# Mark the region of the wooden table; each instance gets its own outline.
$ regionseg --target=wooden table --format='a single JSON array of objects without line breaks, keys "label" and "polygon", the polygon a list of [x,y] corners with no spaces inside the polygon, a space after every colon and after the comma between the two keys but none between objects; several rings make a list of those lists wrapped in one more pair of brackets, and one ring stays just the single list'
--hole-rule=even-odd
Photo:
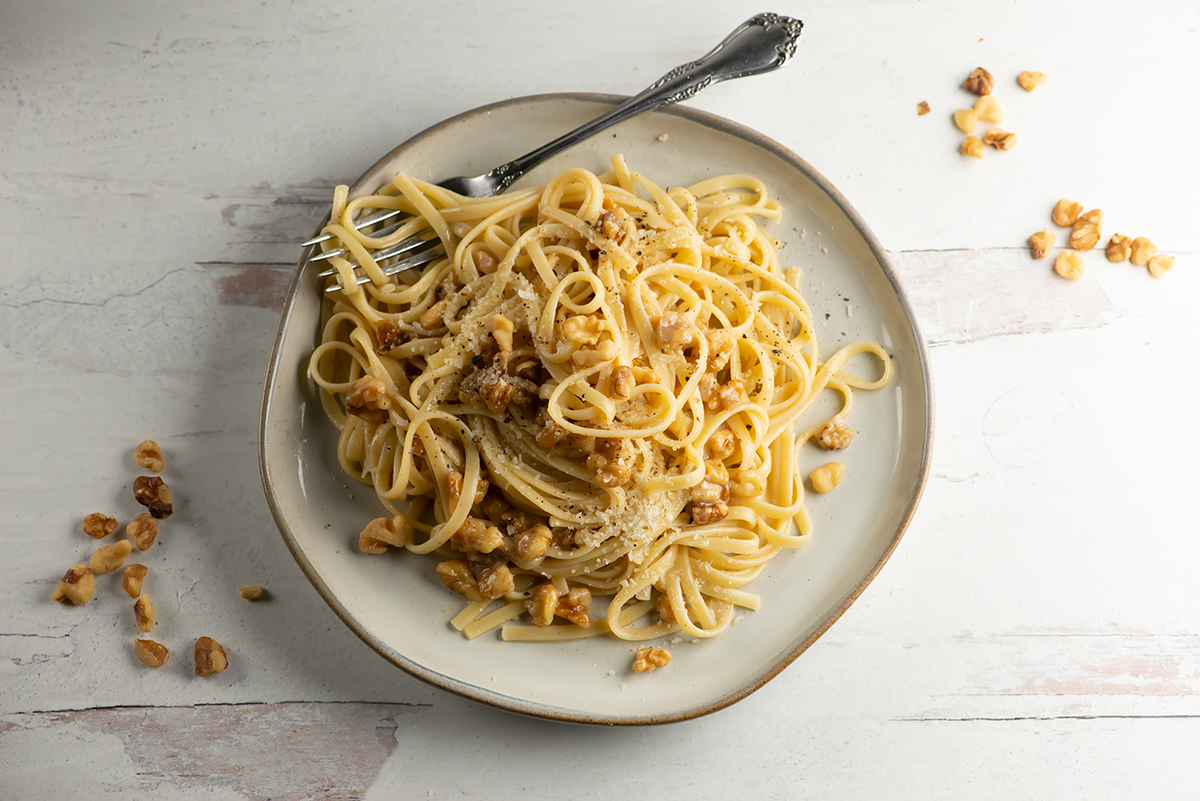
[{"label": "wooden table", "polygon": [[[355,177],[380,154],[433,122],[496,99],[551,91],[635,92],[672,66],[697,56],[758,7],[698,0],[685,12],[662,4],[434,3],[247,4],[214,0],[185,12],[152,2],[25,4],[0,11],[0,363],[5,557],[0,572],[0,796],[5,798],[579,798],[642,797],[1014,798],[1196,797],[1190,762],[1200,734],[1200,545],[1197,390],[1200,170],[1195,143],[1200,14],[1193,3],[1145,1],[1134,6],[1053,2],[778,2],[774,10],[803,18],[807,29],[796,60],[781,73],[712,87],[691,103],[759,130],[800,153],[845,193],[892,253],[931,347],[938,407],[934,471],[915,521],[885,570],[838,624],[774,682],[729,710],[680,725],[629,730],[582,728],[517,718],[426,687],[377,657],[334,617],[291,560],[264,503],[256,461],[257,404],[278,312],[302,239],[325,211],[333,185]],[[132,618],[114,576],[100,577],[96,601],[77,609],[48,599],[59,576],[96,546],[78,531],[81,516],[96,509],[131,518],[132,445],[149,436],[162,441],[183,511],[148,554],[163,639],[176,654],[165,670],[146,671],[131,654]],[[1062,195],[1106,211],[1106,230],[1147,236],[1179,263],[1164,279],[1089,252],[1081,281],[1062,281],[1024,246]],[[991,70],[1018,147],[977,160],[960,157],[951,111],[973,100],[958,85],[979,64]],[[204,633],[228,646],[232,667],[211,681],[191,675],[190,640]],[[1029,95],[1015,84],[1020,70],[1045,71],[1049,82]],[[266,585],[273,600],[252,606],[236,595],[242,584]]]}]

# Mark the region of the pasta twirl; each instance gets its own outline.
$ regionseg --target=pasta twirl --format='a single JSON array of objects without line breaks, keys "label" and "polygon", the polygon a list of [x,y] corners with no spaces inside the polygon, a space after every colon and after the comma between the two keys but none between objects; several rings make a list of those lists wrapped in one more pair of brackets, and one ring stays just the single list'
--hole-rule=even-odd
[{"label": "pasta twirl", "polygon": [[[757,608],[759,598],[744,589],[781,550],[801,547],[812,535],[796,451],[819,431],[849,419],[855,389],[876,389],[890,381],[891,361],[875,342],[852,343],[822,360],[797,269],[784,270],[764,223],[779,220],[781,208],[758,178],[728,174],[687,187],[661,188],[615,157],[608,174],[566,169],[544,186],[471,200],[403,174],[378,194],[349,200],[344,186],[335,195],[327,248],[345,247],[347,256],[330,258],[339,284],[309,366],[331,420],[340,430],[338,457],[347,473],[371,485],[395,518],[373,522],[359,543],[376,553],[392,546],[439,557],[438,577],[469,601],[452,625],[471,638],[499,626],[507,640],[561,640],[603,634],[640,641],[682,630],[694,637],[712,637],[729,624],[735,607]],[[446,255],[420,271],[387,278],[371,254],[421,230],[441,239]],[[361,209],[396,208],[414,215],[394,233],[379,236],[356,231],[351,222]],[[840,398],[838,414],[801,430],[801,416],[823,389]],[[873,381],[844,370],[847,360],[862,352],[876,357],[882,369]],[[356,264],[372,279],[361,287],[354,282]],[[606,612],[592,614],[595,598],[608,597]]]}]

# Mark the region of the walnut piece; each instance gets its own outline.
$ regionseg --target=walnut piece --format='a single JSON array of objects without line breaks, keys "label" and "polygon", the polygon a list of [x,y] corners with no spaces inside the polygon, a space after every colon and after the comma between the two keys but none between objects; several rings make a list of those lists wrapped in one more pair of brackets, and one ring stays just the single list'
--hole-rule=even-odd
[{"label": "walnut piece", "polygon": [[150,515],[156,519],[167,519],[173,514],[172,497],[168,486],[158,476],[140,476],[134,480],[133,487],[135,498],[139,504],[146,506]]},{"label": "walnut piece", "polygon": [[1173,268],[1175,261],[1175,257],[1163,254],[1158,254],[1149,259],[1146,266],[1151,275],[1156,278],[1161,278],[1169,270]]},{"label": "walnut piece", "polygon": [[462,526],[452,537],[452,541],[464,552],[488,554],[502,547],[505,539],[497,526],[489,526],[487,522],[473,517],[467,517]]},{"label": "walnut piece", "polygon": [[513,337],[515,329],[513,321],[502,315],[497,314],[493,316],[493,337],[499,349],[502,353],[507,352],[511,353],[513,346]]},{"label": "walnut piece", "polygon": [[164,645],[149,639],[135,639],[134,646],[135,655],[143,664],[149,667],[160,667],[166,664],[169,659],[169,651]]},{"label": "walnut piece", "polygon": [[1077,252],[1073,250],[1064,250],[1056,259],[1054,267],[1056,273],[1060,276],[1069,280],[1077,280],[1083,275],[1084,269],[1084,264],[1082,256]]},{"label": "walnut piece", "polygon": [[242,586],[239,592],[240,597],[249,601],[256,601],[264,598],[265,592],[261,586],[257,585]]},{"label": "walnut piece", "polygon": [[635,386],[635,382],[631,366],[621,365],[613,369],[611,379],[611,391],[612,397],[619,399],[625,399],[630,397]]},{"label": "walnut piece", "polygon": [[162,451],[160,446],[156,441],[150,440],[145,440],[138,445],[135,450],[135,458],[139,466],[157,473],[164,469],[164,464]]},{"label": "walnut piece", "polygon": [[1106,247],[1106,256],[1109,261],[1115,263],[1122,262],[1129,258],[1132,251],[1132,238],[1116,232],[1110,239]]},{"label": "walnut piece", "polygon": [[1057,225],[1063,227],[1068,227],[1074,225],[1083,209],[1082,204],[1069,200],[1065,198],[1061,198],[1056,204],[1052,212],[1052,221]]},{"label": "walnut piece", "polygon": [[550,544],[552,535],[549,527],[543,523],[539,523],[521,532],[516,541],[516,551],[519,558],[526,561],[532,561],[542,557]]},{"label": "walnut piece", "polygon": [[513,574],[506,563],[499,563],[482,571],[478,584],[479,590],[485,599],[496,600],[515,590],[515,582]]},{"label": "walnut piece", "polygon": [[600,213],[596,226],[597,228],[604,237],[618,242],[624,235],[625,231],[624,227],[618,218],[610,211],[606,209]]},{"label": "walnut piece", "polygon": [[605,329],[604,319],[598,315],[575,315],[565,319],[561,325],[562,334],[565,339],[577,348],[590,345],[591,346],[597,345]]},{"label": "walnut piece", "polygon": [[366,420],[378,423],[386,420],[391,404],[387,392],[387,385],[381,380],[370,375],[366,375],[356,380],[351,387],[346,396],[346,413]]},{"label": "walnut piece", "polygon": [[1027,239],[1030,245],[1032,258],[1036,260],[1045,257],[1053,246],[1056,240],[1056,236],[1049,228],[1045,228],[1041,231],[1032,235]]},{"label": "walnut piece", "polygon": [[388,353],[411,340],[413,335],[401,329],[392,319],[382,319],[376,325],[375,330],[379,353]]},{"label": "walnut piece", "polygon": [[1080,251],[1090,250],[1098,244],[1102,236],[1103,212],[1098,209],[1094,209],[1078,216],[1069,237],[1068,243],[1071,248]]},{"label": "walnut piece", "polygon": [[93,553],[89,561],[89,567],[95,575],[106,574],[123,566],[126,559],[132,550],[132,544],[127,540],[123,539],[111,545],[103,546]]},{"label": "walnut piece", "polygon": [[1004,120],[1004,113],[997,99],[991,95],[986,95],[979,98],[974,105],[974,109],[976,112],[979,120],[996,123],[1002,123]]},{"label": "walnut piece", "polygon": [[1131,244],[1131,249],[1130,262],[1137,266],[1146,266],[1150,259],[1157,254],[1158,249],[1151,241],[1144,237],[1136,237]]},{"label": "walnut piece", "polygon": [[466,597],[472,601],[482,601],[484,598],[475,582],[470,566],[466,561],[458,559],[444,561],[437,564],[436,571],[444,585],[449,589]]},{"label": "walnut piece", "polygon": [[560,598],[555,609],[555,615],[566,619],[578,626],[586,629],[590,624],[590,618],[591,594],[589,589],[585,587],[575,587],[570,589],[566,596]]},{"label": "walnut piece", "polygon": [[659,668],[667,666],[671,660],[671,654],[664,649],[647,647],[638,651],[632,666],[633,670],[638,673],[651,672]]},{"label": "walnut piece", "polygon": [[927,114],[931,111],[930,107],[927,101],[921,101],[918,105],[918,115],[923,116]]},{"label": "walnut piece", "polygon": [[133,608],[136,622],[138,629],[144,632],[149,632],[153,631],[156,619],[156,615],[150,599],[148,595],[142,594],[136,600]]},{"label": "walnut piece", "polygon": [[757,497],[765,492],[766,486],[766,477],[761,467],[757,469],[739,468],[731,474],[730,488],[732,495],[739,497]]},{"label": "walnut piece", "polygon": [[699,525],[720,521],[728,515],[728,506],[726,502],[719,501],[709,504],[703,504],[693,503],[692,510],[692,519],[694,524]]},{"label": "walnut piece", "polygon": [[965,156],[975,157],[981,159],[984,157],[984,148],[982,142],[976,136],[972,135],[965,138],[960,147],[960,153]]},{"label": "walnut piece", "polygon": [[402,547],[406,544],[407,520],[402,516],[396,516],[389,518],[378,518],[369,522],[359,536],[358,543],[361,552],[376,555],[386,552],[389,546],[394,547]]},{"label": "walnut piece", "polygon": [[157,523],[150,514],[142,513],[127,525],[126,530],[127,535],[141,552],[147,550],[155,543],[157,536]]},{"label": "walnut piece", "polygon": [[973,109],[959,109],[954,111],[953,116],[954,123],[963,133],[972,134],[975,132],[978,122],[978,112]]},{"label": "walnut piece", "polygon": [[142,594],[142,589],[144,581],[148,573],[148,568],[144,565],[135,563],[128,566],[123,573],[122,586],[125,592],[132,598],[136,598]]},{"label": "walnut piece", "polygon": [[696,340],[695,332],[690,322],[684,315],[674,312],[667,312],[658,318],[654,323],[654,334],[656,345],[665,350],[681,350],[694,344]]},{"label": "walnut piece", "polygon": [[226,652],[218,642],[207,636],[202,636],[196,640],[194,650],[195,672],[197,676],[207,676],[221,672],[227,668],[228,660]]},{"label": "walnut piece", "polygon": [[626,441],[620,438],[598,438],[596,442],[596,451],[587,457],[585,463],[599,485],[611,488],[622,486],[628,482],[632,475],[632,455]]},{"label": "walnut piece", "polygon": [[845,464],[838,462],[830,462],[810,472],[810,480],[815,491],[822,494],[829,492],[841,482],[845,469]]},{"label": "walnut piece", "polygon": [[1044,73],[1032,71],[1022,71],[1018,76],[1018,83],[1026,92],[1031,92],[1046,81],[1047,77]]},{"label": "walnut piece", "polygon": [[826,423],[816,432],[815,441],[821,447],[827,450],[844,449],[848,447],[855,435],[853,430],[835,417]]},{"label": "walnut piece", "polygon": [[107,516],[102,513],[97,513],[88,514],[84,519],[82,525],[82,529],[86,535],[99,539],[103,538],[113,533],[118,527],[118,522],[116,518]]},{"label": "walnut piece", "polygon": [[549,626],[553,621],[558,602],[559,594],[553,583],[546,582],[534,588],[529,598],[525,601],[525,606],[531,617],[534,626]]},{"label": "walnut piece", "polygon": [[705,455],[707,459],[717,459],[724,460],[734,453],[736,442],[734,433],[725,427],[714,432],[709,438],[705,446]]},{"label": "walnut piece", "polygon": [[964,81],[962,85],[964,89],[978,95],[989,95],[994,87],[994,78],[987,70],[981,67],[976,67]]},{"label": "walnut piece", "polygon": [[489,251],[484,249],[475,250],[473,258],[476,268],[481,275],[491,274],[498,267],[498,262],[494,255]]},{"label": "walnut piece", "polygon": [[94,592],[94,575],[90,568],[84,565],[77,565],[70,568],[59,581],[51,596],[53,600],[76,605],[84,605],[92,599]]},{"label": "walnut piece", "polygon": [[1017,142],[1018,136],[1014,133],[1005,131],[999,128],[991,128],[985,134],[983,138],[983,143],[1003,151],[1011,150]]}]

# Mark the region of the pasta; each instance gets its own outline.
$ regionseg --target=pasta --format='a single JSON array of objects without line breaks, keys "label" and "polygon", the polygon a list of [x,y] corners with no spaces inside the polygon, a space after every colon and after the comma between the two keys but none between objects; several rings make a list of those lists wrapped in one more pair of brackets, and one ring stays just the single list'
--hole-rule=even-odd
[{"label": "pasta", "polygon": [[[878,344],[859,341],[821,359],[809,309],[800,293],[801,272],[779,265],[776,241],[761,227],[782,214],[761,180],[741,174],[711,178],[689,187],[659,188],[616,156],[606,174],[567,168],[545,185],[472,200],[402,173],[376,194],[349,200],[345,186],[336,190],[326,246],[348,251],[330,259],[337,283],[309,369],[339,433],[338,458],[345,472],[372,486],[392,517],[375,520],[359,537],[362,550],[381,553],[390,546],[438,556],[437,575],[469,602],[450,623],[470,638],[499,627],[506,641],[564,640],[603,634],[640,642],[682,630],[693,637],[712,637],[730,624],[735,607],[756,610],[760,599],[744,589],[781,550],[799,548],[812,536],[797,449],[812,438],[828,449],[849,444],[853,390],[882,388],[891,377],[891,361]],[[444,253],[423,269],[388,278],[372,254],[422,230],[440,240]],[[356,231],[351,220],[369,209],[400,209],[414,216],[387,235]],[[840,399],[837,414],[799,429],[802,414],[824,389]],[[879,360],[880,376],[870,381],[845,370],[847,360],[863,352]],[[607,610],[592,613],[598,597],[608,597]],[[372,280],[357,286],[356,266]]]}]

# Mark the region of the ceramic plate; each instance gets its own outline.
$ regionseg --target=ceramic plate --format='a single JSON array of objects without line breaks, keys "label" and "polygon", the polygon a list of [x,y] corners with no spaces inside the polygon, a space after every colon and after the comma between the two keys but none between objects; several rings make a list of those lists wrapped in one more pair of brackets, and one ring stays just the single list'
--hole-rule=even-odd
[{"label": "ceramic plate", "polygon": [[[260,464],[267,499],[288,547],[316,589],[347,625],[375,651],[415,677],[469,698],[515,712],[560,720],[606,724],[658,723],[688,719],[724,708],[762,686],[817,640],[865,588],[895,548],[917,505],[928,471],[932,437],[932,397],[926,351],[899,279],[879,243],[840,194],[803,160],[772,140],[722,118],[680,106],[639,116],[553,159],[516,185],[536,184],[569,165],[602,172],[616,153],[661,186],[688,184],[723,173],[742,172],[762,177],[785,208],[784,218],[771,232],[783,242],[782,263],[804,268],[803,293],[813,308],[823,354],[863,337],[882,343],[894,359],[895,377],[883,391],[856,393],[852,426],[861,433],[839,457],[847,466],[846,479],[834,493],[807,496],[816,534],[805,548],[779,556],[748,589],[762,595],[762,610],[747,614],[719,637],[696,644],[686,637],[669,647],[675,656],[669,667],[649,677],[630,672],[637,645],[605,638],[564,644],[504,643],[496,631],[470,642],[448,625],[462,600],[441,586],[431,558],[396,551],[382,557],[359,554],[356,535],[383,510],[370,489],[344,477],[335,457],[336,434],[305,371],[318,334],[321,298],[317,268],[302,266],[296,274],[278,331],[266,382],[261,417]],[[399,170],[429,179],[481,173],[593,118],[622,97],[572,94],[525,97],[476,109],[432,127],[389,153],[354,184],[351,195],[374,191]],[[802,452],[805,472],[829,460],[827,453],[807,445]],[[858,369],[872,370],[865,356]]]}]

